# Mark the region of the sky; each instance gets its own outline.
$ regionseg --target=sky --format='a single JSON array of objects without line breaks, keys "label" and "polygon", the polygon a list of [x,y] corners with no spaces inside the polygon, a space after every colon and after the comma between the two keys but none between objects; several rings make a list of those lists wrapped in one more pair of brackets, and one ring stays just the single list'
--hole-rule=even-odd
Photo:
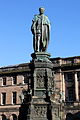
[{"label": "sky", "polygon": [[52,58],[59,57],[63,58],[65,57],[80,56],[80,0],[0,0],[0,67],[5,66],[18,64],[30,62],[32,60],[31,55],[34,52],[33,47],[33,37],[31,31],[31,26],[33,17],[35,14],[39,14],[39,10],[38,12],[39,7],[44,7],[45,9],[45,15],[47,15],[51,23],[51,30],[49,46],[48,47],[47,52],[50,53]]}]

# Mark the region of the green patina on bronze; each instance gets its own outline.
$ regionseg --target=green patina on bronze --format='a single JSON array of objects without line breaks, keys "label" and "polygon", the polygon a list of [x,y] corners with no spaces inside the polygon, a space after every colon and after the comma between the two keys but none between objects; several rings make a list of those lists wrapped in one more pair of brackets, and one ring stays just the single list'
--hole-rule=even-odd
[{"label": "green patina on bronze", "polygon": [[32,21],[31,32],[32,30],[33,38],[33,44],[34,52],[46,52],[47,47],[50,39],[50,22],[47,16],[44,15],[44,8],[40,7],[42,8],[39,8],[39,10],[40,14],[36,15],[34,15],[34,17]]}]

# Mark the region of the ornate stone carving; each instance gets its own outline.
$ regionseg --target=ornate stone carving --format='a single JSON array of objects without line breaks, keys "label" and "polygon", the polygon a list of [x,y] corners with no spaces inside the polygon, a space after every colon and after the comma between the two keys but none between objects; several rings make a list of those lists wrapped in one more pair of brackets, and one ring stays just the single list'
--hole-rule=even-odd
[{"label": "ornate stone carving", "polygon": [[47,107],[45,106],[34,106],[34,111],[35,117],[46,117]]},{"label": "ornate stone carving", "polygon": [[39,70],[36,75],[36,87],[39,88],[45,88],[45,71],[43,70]]},{"label": "ornate stone carving", "polygon": [[37,84],[37,88],[44,88],[45,86],[45,80],[44,75],[41,74],[43,73],[38,73],[36,79],[37,77],[37,82],[36,80]]},{"label": "ornate stone carving", "polygon": [[48,77],[48,81],[47,85],[48,89],[48,95],[51,96],[51,93],[52,95],[55,89],[54,85],[55,87],[54,82],[54,80],[52,76],[50,77]]}]

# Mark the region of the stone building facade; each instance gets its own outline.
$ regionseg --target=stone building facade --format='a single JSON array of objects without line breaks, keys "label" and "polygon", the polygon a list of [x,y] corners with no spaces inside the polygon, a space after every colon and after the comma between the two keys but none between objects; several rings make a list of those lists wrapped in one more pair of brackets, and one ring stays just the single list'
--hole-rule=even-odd
[{"label": "stone building facade", "polygon": [[[79,117],[80,115],[80,78],[80,57],[78,56],[74,57],[62,58],[52,58],[50,59],[53,65],[53,68],[52,68],[54,75],[54,83],[55,93],[52,93],[50,97],[52,106],[56,103],[59,104],[59,118],[62,120],[67,120],[69,119],[74,120],[80,119]],[[0,120],[18,120],[20,112],[21,104],[24,103],[24,105],[27,101],[28,97],[27,98],[28,92],[31,93],[32,93],[32,80],[32,68],[31,63],[26,63],[17,65],[12,66],[2,67],[0,69]],[[52,109],[52,120],[55,120],[53,119],[54,115],[54,111]],[[43,85],[41,81],[42,87]]]}]

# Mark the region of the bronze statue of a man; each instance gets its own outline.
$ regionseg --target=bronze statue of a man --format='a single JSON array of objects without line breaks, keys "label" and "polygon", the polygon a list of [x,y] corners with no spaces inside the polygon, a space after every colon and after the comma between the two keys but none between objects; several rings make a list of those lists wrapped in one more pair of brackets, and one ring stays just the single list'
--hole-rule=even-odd
[{"label": "bronze statue of a man", "polygon": [[47,48],[49,42],[50,36],[50,22],[47,16],[44,15],[44,8],[40,7],[42,8],[39,8],[39,10],[40,14],[34,16],[33,21],[32,19],[32,24],[31,29],[33,36],[33,42],[34,52],[45,52]]}]

